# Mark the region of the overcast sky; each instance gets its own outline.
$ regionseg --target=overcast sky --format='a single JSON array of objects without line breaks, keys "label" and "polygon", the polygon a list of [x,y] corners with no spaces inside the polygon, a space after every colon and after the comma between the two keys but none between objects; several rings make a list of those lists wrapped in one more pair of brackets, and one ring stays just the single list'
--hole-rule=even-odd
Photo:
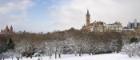
[{"label": "overcast sky", "polygon": [[68,29],[71,27],[73,27],[79,29],[85,24],[85,18],[86,10],[89,9],[91,16],[91,18],[92,22],[96,20],[97,21],[103,21],[107,23],[111,23],[116,21],[120,21],[123,25],[125,25],[129,22],[131,22],[135,19],[140,20],[140,0],[0,0],[0,29],[2,29],[7,25],[13,25],[14,29],[17,31],[21,31],[25,30],[31,32],[44,32],[60,30]]}]

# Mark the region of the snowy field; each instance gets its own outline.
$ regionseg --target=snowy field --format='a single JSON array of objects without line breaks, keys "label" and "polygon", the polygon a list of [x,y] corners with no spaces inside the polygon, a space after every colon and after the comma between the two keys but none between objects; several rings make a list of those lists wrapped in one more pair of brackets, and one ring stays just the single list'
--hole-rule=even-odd
[{"label": "snowy field", "polygon": [[[84,55],[80,57],[79,56],[69,55],[63,55],[62,58],[59,58],[55,59],[52,57],[51,59],[48,57],[41,57],[41,59],[40,60],[140,60],[140,58],[138,57],[134,57],[130,58],[126,55],[122,54],[117,54],[113,53],[115,54],[106,54],[92,55]],[[33,57],[32,59],[30,58],[23,58],[19,60],[39,60],[37,57]],[[12,59],[4,59],[7,60],[12,60]],[[17,60],[18,59],[14,59],[13,60]]]}]

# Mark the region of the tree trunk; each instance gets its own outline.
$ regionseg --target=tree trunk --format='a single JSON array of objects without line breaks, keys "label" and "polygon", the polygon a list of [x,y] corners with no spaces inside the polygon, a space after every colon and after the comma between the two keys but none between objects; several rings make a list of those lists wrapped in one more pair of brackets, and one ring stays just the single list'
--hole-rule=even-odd
[{"label": "tree trunk", "polygon": [[13,60],[13,56],[12,59]]},{"label": "tree trunk", "polygon": [[57,57],[57,49],[55,52],[55,60]]},{"label": "tree trunk", "polygon": [[19,60],[19,57],[17,57],[17,60]]},{"label": "tree trunk", "polygon": [[75,56],[77,56],[77,51],[74,51]]},{"label": "tree trunk", "polygon": [[82,48],[80,48],[79,55],[80,57],[82,54]]},{"label": "tree trunk", "polygon": [[4,60],[4,56],[3,59]]},{"label": "tree trunk", "polygon": [[61,53],[59,53],[59,58],[61,58]]}]

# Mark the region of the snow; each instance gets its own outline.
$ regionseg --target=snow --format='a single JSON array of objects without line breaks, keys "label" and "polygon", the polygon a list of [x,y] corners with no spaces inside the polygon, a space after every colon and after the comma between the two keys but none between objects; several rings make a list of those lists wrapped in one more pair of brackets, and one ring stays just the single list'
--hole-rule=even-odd
[{"label": "snow", "polygon": [[[128,57],[128,55],[117,53],[119,54],[115,53],[111,53],[113,54],[105,54],[91,55],[85,55],[81,56],[67,55],[63,55],[62,58],[53,59],[55,58],[53,57],[50,59],[50,57],[44,56],[45,57],[39,57],[41,58],[40,60],[140,60],[140,58],[138,57],[130,57],[132,58]],[[19,60],[39,60],[38,58],[40,58],[38,57],[33,57],[32,59],[30,58],[23,58]],[[7,59],[4,60],[12,60],[11,58]],[[17,60],[14,58],[13,60]]]}]

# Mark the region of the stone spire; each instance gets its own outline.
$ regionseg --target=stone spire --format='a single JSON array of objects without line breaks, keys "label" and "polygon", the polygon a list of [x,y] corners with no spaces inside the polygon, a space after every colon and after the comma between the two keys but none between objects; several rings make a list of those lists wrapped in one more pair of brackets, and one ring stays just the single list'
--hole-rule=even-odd
[{"label": "stone spire", "polygon": [[89,10],[87,10],[86,19],[86,25],[89,25],[90,23],[90,15]]},{"label": "stone spire", "polygon": [[13,32],[13,28],[11,24],[10,28],[10,32]]},{"label": "stone spire", "polygon": [[8,24],[5,29],[5,32],[9,32],[10,30],[8,26]]}]

